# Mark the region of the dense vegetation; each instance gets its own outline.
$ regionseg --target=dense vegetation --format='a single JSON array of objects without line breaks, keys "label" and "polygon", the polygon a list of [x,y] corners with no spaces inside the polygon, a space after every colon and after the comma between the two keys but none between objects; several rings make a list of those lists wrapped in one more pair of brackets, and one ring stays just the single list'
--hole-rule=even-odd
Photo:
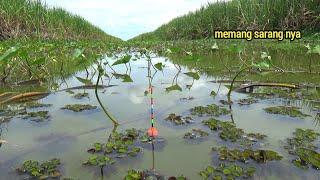
[{"label": "dense vegetation", "polygon": [[27,0],[0,0],[0,40],[11,38],[31,37],[35,37],[43,39],[51,39],[92,40],[103,40],[118,41],[121,39],[108,35],[98,28],[94,26],[81,17],[71,14],[60,8],[49,8],[39,0],[35,1]]},{"label": "dense vegetation", "polygon": [[301,30],[306,34],[320,33],[320,0],[307,0],[309,1],[299,0],[233,0],[231,1],[220,1],[213,3],[207,5],[198,10],[174,19],[168,23],[163,25],[153,32],[143,34],[133,39],[134,40],[164,40],[197,39],[208,38],[213,35],[214,30],[268,30],[272,29],[279,30]]}]

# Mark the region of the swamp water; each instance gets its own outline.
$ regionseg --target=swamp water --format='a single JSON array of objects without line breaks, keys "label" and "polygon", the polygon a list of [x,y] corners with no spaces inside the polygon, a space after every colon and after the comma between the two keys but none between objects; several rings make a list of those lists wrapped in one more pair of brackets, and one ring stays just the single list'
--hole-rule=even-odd
[{"label": "swamp water", "polygon": [[[202,179],[199,173],[209,165],[223,163],[212,150],[212,147],[232,146],[233,142],[221,140],[217,132],[209,130],[201,121],[212,118],[231,122],[230,114],[222,115],[217,117],[192,115],[190,109],[196,106],[205,106],[211,104],[216,104],[229,110],[229,106],[221,103],[225,100],[228,90],[223,84],[209,82],[217,79],[206,74],[200,74],[199,79],[194,73],[184,74],[195,70],[171,62],[165,58],[153,56],[152,61],[153,65],[160,62],[165,65],[162,71],[156,71],[152,69],[155,105],[155,125],[159,131],[159,135],[166,142],[155,145],[154,158],[151,149],[151,144],[144,144],[142,152],[135,157],[115,158],[115,164],[104,167],[103,179],[123,179],[129,169],[144,170],[151,169],[154,163],[156,171],[169,177],[183,175],[191,179]],[[17,116],[13,117],[8,123],[1,123],[1,139],[8,141],[0,146],[0,179],[21,179],[25,176],[18,175],[15,169],[25,161],[30,159],[42,162],[54,158],[59,158],[62,164],[59,168],[63,176],[78,179],[101,179],[101,168],[82,165],[91,155],[86,151],[92,147],[95,142],[105,143],[113,129],[113,124],[105,115],[96,98],[94,89],[73,89],[69,91],[60,91],[53,93],[38,102],[53,105],[46,107],[27,109],[28,112],[37,111],[48,111],[49,118],[41,122],[33,121],[28,118],[24,119]],[[256,171],[251,179],[320,179],[320,171],[310,168],[305,170],[297,167],[291,162],[293,158],[284,147],[286,143],[286,139],[292,137],[296,128],[309,129],[319,132],[319,127],[315,120],[316,112],[302,101],[298,100],[287,100],[283,98],[276,98],[258,99],[255,103],[248,105],[238,105],[240,99],[248,98],[247,94],[232,92],[232,114],[235,125],[246,133],[258,133],[268,135],[263,141],[258,143],[260,149],[272,150],[283,156],[283,160],[260,163],[251,160],[249,164],[237,163],[245,167],[250,166],[256,167]],[[113,71],[106,63],[102,66],[109,76],[102,76],[104,85],[118,85],[98,90],[100,99],[105,106],[121,124],[116,128],[118,132],[133,128],[145,131],[150,127],[150,96],[145,94],[148,89],[148,76],[147,60],[143,58],[136,61],[130,61],[131,67],[121,64],[113,67]],[[88,70],[89,74],[85,71],[79,72],[59,83],[61,89],[83,85],[84,79],[91,79],[94,84],[99,73],[92,68]],[[266,113],[265,108],[284,105],[293,105],[300,108],[301,112],[311,116],[301,117],[291,117],[284,115]],[[98,108],[80,112],[74,112],[62,108],[69,104],[90,104]],[[172,113],[186,117],[191,117],[190,123],[180,125],[164,120]],[[184,139],[185,134],[193,129],[201,129],[210,134],[201,139]],[[101,62],[115,62],[107,58]],[[216,96],[209,96],[212,91],[216,92]],[[319,147],[319,137],[314,143]],[[73,96],[78,93],[84,93],[82,95]],[[131,77],[122,76],[126,73]]]}]

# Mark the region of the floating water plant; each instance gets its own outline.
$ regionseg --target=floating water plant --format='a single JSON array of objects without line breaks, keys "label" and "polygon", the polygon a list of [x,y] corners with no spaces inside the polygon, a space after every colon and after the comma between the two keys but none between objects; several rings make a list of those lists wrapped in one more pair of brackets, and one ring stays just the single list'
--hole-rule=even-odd
[{"label": "floating water plant", "polygon": [[29,160],[25,161],[21,167],[19,167],[16,169],[18,173],[30,175],[28,176],[33,177],[39,179],[44,179],[57,178],[61,177],[61,174],[59,170],[58,171],[58,166],[61,165],[60,160],[58,159],[51,159],[51,160],[41,163],[37,162],[39,161]]},{"label": "floating water plant", "polygon": [[35,112],[28,112],[26,116],[22,118],[26,119],[30,119],[32,121],[38,122],[42,122],[46,120],[50,117],[49,114],[49,112],[47,111],[39,111]]},{"label": "floating water plant", "polygon": [[305,114],[300,111],[298,107],[288,106],[277,106],[275,107],[269,107],[264,109],[267,113],[274,114],[286,115],[292,117],[296,117],[303,118],[308,116],[310,115]]},{"label": "floating water plant", "polygon": [[88,150],[89,153],[94,154],[99,153],[97,154],[110,155],[107,157],[119,158],[123,158],[129,156],[133,157],[138,155],[142,151],[140,147],[136,146],[135,144],[141,135],[141,132],[135,129],[127,129],[124,133],[112,132],[107,142],[105,143],[94,143],[93,147],[89,149]]},{"label": "floating water plant", "polygon": [[209,166],[203,170],[199,172],[199,174],[202,178],[207,179],[213,179],[217,180],[228,179],[247,178],[252,177],[256,171],[254,167],[248,167],[248,168],[237,165],[232,164],[232,165],[222,163],[217,167],[213,166]]},{"label": "floating water plant", "polygon": [[249,163],[248,162],[250,159],[255,161],[259,163],[265,163],[269,161],[280,160],[283,158],[283,157],[276,152],[269,150],[264,150],[260,149],[258,150],[246,149],[242,150],[238,149],[229,149],[226,147],[220,147],[217,151],[219,155],[219,159],[224,161],[228,161],[233,162],[237,161],[245,163]]},{"label": "floating water plant", "polygon": [[164,179],[173,180],[187,180],[187,178],[186,177],[182,175],[177,177],[173,176],[169,177],[165,177],[165,176],[158,173],[153,170],[137,171],[139,170],[130,169],[132,170],[128,170],[127,174],[124,178],[124,180],[138,180],[149,179],[153,179],[166,180]]},{"label": "floating water plant", "polygon": [[25,103],[25,107],[28,108],[32,109],[33,108],[41,108],[50,107],[53,105],[51,104],[45,104],[37,102],[32,102],[34,101]]},{"label": "floating water plant", "polygon": [[86,97],[89,97],[89,94],[87,93],[78,93],[73,96],[73,97],[77,99],[82,99]]},{"label": "floating water plant", "polygon": [[294,133],[294,137],[292,138],[288,138],[287,140],[287,144],[284,149],[287,149],[289,153],[296,156],[296,158],[292,161],[294,165],[300,168],[307,169],[311,166],[316,169],[320,170],[320,153],[316,151],[317,148],[314,143],[315,143],[316,139],[319,138],[320,134],[310,129],[303,130],[298,128]]},{"label": "floating water plant", "polygon": [[172,122],[176,125],[181,125],[193,123],[193,122],[192,118],[188,116],[184,117],[180,115],[176,115],[175,113],[171,113],[165,120]]},{"label": "floating water plant", "polygon": [[241,129],[237,128],[236,127],[232,122],[227,122],[214,119],[208,119],[210,120],[203,121],[203,124],[209,127],[211,130],[215,131],[219,131],[219,134],[220,138],[226,141],[231,140],[229,141],[235,142],[243,137],[244,133],[245,132]]},{"label": "floating water plant", "polygon": [[253,98],[248,98],[246,99],[240,99],[238,102],[239,105],[250,105],[254,103],[257,103],[259,101]]},{"label": "floating water plant", "polygon": [[197,106],[193,108],[190,110],[192,115],[196,115],[201,116],[205,115],[212,116],[219,116],[229,114],[230,112],[229,110],[223,107],[217,106],[219,105],[212,104],[211,105],[203,106]]},{"label": "floating water plant", "polygon": [[95,106],[88,104],[70,104],[60,109],[65,109],[70,110],[76,112],[80,112],[88,110],[92,110],[97,108],[97,106]]},{"label": "floating water plant", "polygon": [[187,132],[184,136],[184,138],[189,139],[196,139],[205,137],[209,136],[209,133],[200,129],[192,129],[192,130],[191,132]]}]

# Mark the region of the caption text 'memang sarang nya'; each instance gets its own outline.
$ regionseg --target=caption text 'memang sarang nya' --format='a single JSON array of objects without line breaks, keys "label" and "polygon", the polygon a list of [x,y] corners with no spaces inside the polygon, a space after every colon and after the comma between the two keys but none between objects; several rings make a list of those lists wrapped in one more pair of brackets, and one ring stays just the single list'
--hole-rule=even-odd
[{"label": "caption text 'memang sarang nya'", "polygon": [[280,41],[281,41],[285,39],[289,39],[292,41],[296,39],[301,39],[301,32],[299,31],[214,31],[214,38],[217,39],[245,39],[249,41],[250,41],[254,39],[276,39]]}]

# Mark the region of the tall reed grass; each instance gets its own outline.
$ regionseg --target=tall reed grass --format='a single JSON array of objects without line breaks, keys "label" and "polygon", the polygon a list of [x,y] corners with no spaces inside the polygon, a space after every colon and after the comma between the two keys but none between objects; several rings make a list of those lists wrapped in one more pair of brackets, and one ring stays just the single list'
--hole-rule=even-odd
[{"label": "tall reed grass", "polygon": [[166,40],[189,39],[194,39],[207,38],[212,36],[214,30],[290,30],[301,30],[305,33],[311,33],[320,32],[320,0],[233,0],[231,1],[218,1],[215,3],[210,3],[195,12],[191,12],[183,16],[179,17],[160,27],[154,32],[143,34],[133,39],[135,40]]},{"label": "tall reed grass", "polygon": [[119,39],[106,34],[106,33],[91,24],[81,17],[67,12],[61,8],[48,8],[44,3],[39,0],[0,0],[0,38],[4,39],[10,37],[19,37],[23,36],[30,37],[37,37],[49,39],[77,39],[75,40],[92,39],[107,40],[118,41]]}]

